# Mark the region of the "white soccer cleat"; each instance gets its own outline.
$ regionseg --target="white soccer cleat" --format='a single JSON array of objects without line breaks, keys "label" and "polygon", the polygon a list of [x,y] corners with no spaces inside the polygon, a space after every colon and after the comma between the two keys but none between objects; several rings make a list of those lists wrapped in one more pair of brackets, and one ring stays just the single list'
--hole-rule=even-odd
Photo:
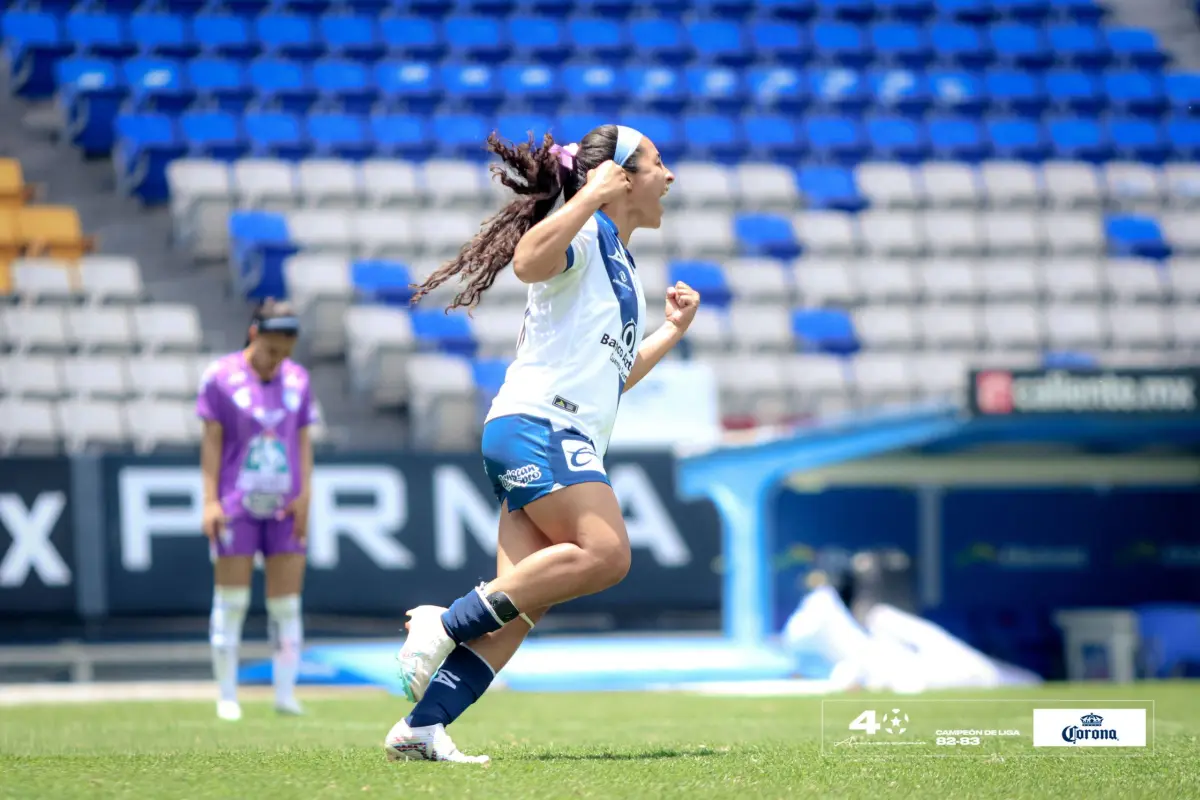
[{"label": "white soccer cleat", "polygon": [[487,755],[471,756],[461,753],[451,739],[442,724],[412,728],[402,719],[389,731],[384,746],[389,761],[418,760],[439,761],[457,763],[486,764],[491,760]]},{"label": "white soccer cleat", "polygon": [[217,705],[217,715],[221,720],[230,721],[239,721],[242,717],[242,713],[240,705],[237,701],[225,700],[220,700]]},{"label": "white soccer cleat", "polygon": [[302,707],[295,698],[284,701],[276,701],[275,709],[278,714],[286,716],[301,716],[304,712]]},{"label": "white soccer cleat", "polygon": [[399,666],[399,675],[404,696],[411,702],[417,702],[422,698],[434,674],[455,647],[455,643],[446,632],[440,619],[445,608],[433,606],[421,606],[408,611],[410,619],[406,626],[408,632],[403,646],[396,656]]}]

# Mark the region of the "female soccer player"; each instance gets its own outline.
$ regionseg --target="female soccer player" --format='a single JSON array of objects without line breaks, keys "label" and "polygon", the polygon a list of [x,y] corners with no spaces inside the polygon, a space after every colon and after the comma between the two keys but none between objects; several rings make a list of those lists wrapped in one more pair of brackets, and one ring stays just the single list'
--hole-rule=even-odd
[{"label": "female soccer player", "polygon": [[248,605],[254,556],[261,553],[265,559],[268,623],[273,649],[273,676],[276,710],[287,715],[302,713],[294,694],[303,634],[300,595],[304,578],[308,510],[313,460],[309,429],[316,421],[307,371],[290,359],[299,331],[298,319],[286,304],[268,300],[254,312],[245,348],[214,361],[204,375],[197,400],[197,413],[204,422],[201,461],[204,485],[203,529],[212,546],[215,586],[210,626],[214,674],[219,686],[218,717],[237,721],[242,715],[237,699],[238,651]]},{"label": "female soccer player", "polygon": [[[602,465],[622,393],[634,386],[680,340],[697,311],[699,294],[680,282],[667,290],[664,326],[643,339],[646,311],[642,286],[627,245],[633,230],[661,226],[663,197],[674,180],[653,142],[632,128],[604,124],[564,149],[547,135],[539,149],[530,142],[511,149],[492,135],[487,145],[508,167],[492,170],[519,196],[490,220],[456,258],[430,276],[413,300],[457,274],[467,283],[453,305],[472,307],[510,261],[518,278],[531,286],[515,359],[485,421],[482,443],[485,468],[502,508],[498,537],[498,578],[463,595],[448,608],[422,606],[409,611],[408,636],[398,657],[404,694],[418,703],[410,715],[393,727],[384,743],[389,758],[485,763],[488,756],[465,756],[456,748],[444,729],[481,696],[536,622],[551,606],[601,591],[623,580],[630,566],[631,552],[622,512]],[[551,214],[560,194],[565,202]]]}]

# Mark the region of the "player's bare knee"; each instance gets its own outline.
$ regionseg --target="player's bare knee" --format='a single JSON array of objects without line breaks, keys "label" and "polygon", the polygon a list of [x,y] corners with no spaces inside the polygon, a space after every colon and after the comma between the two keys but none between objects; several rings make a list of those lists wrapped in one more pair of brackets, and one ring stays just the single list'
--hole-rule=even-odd
[{"label": "player's bare knee", "polygon": [[628,547],[615,546],[603,548],[598,552],[594,553],[595,559],[594,571],[597,583],[606,588],[614,586],[622,581],[628,573],[631,566],[631,553]]}]

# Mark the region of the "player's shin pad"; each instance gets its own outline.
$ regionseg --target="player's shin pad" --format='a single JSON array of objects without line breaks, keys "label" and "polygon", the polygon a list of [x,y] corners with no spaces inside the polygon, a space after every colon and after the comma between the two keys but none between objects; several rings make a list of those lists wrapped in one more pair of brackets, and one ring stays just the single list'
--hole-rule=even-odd
[{"label": "player's shin pad", "polygon": [[513,602],[504,592],[498,591],[484,594],[484,587],[481,585],[476,589],[495,618],[503,625],[519,617],[528,625],[531,630],[536,625],[529,616],[518,609]]}]

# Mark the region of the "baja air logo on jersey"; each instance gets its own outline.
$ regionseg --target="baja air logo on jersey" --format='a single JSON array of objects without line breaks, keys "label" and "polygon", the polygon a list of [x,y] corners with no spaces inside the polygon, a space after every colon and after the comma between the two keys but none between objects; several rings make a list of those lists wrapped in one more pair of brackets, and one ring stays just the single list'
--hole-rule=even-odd
[{"label": "baja air logo on jersey", "polygon": [[563,439],[562,446],[568,470],[576,472],[596,472],[605,473],[603,463],[590,442],[576,439]]},{"label": "baja air logo on jersey", "polygon": [[622,391],[632,369],[636,356],[639,307],[637,291],[633,284],[633,272],[637,269],[627,250],[619,239],[614,225],[603,212],[597,212],[596,217],[598,232],[597,242],[619,309],[622,328],[619,337],[615,338],[607,332],[602,335],[600,345],[612,348],[610,360],[618,369],[618,393]]},{"label": "baja air logo on jersey", "polygon": [[509,470],[499,475],[498,479],[502,487],[506,490],[511,490],[515,488],[528,486],[542,477],[542,472],[538,466],[531,464]]}]

